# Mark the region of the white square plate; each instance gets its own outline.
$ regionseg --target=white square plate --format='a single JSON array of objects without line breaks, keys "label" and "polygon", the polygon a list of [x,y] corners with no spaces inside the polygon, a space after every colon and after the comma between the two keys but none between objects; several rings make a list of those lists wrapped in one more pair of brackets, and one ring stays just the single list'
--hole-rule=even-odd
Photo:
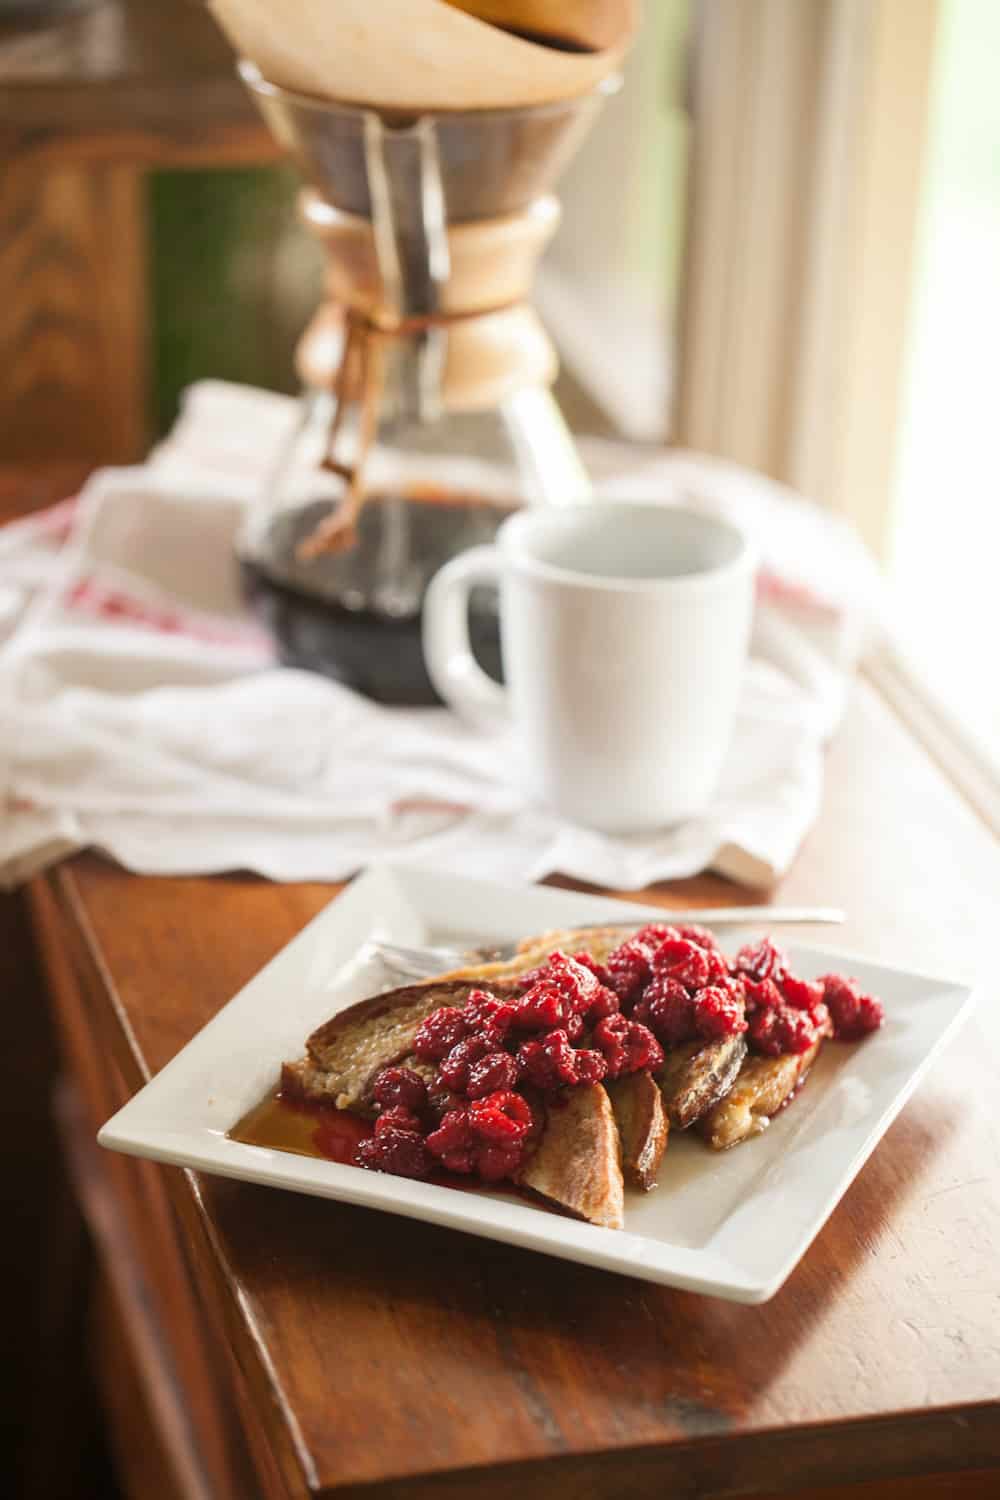
[{"label": "white square plate", "polygon": [[[882,967],[844,954],[789,945],[795,969],[808,978],[835,969],[850,972],[885,1001],[885,1028],[861,1045],[826,1045],[801,1097],[759,1137],[719,1156],[691,1137],[673,1133],[654,1192],[627,1192],[625,1230],[617,1232],[574,1221],[500,1193],[460,1191],[228,1140],[226,1132],[274,1085],[282,1061],[300,1055],[306,1035],[333,1013],[394,981],[366,944],[374,936],[406,943],[507,940],[574,923],[657,918],[657,909],[540,887],[500,885],[404,866],[378,866],[359,878],[300,933],[146,1086],[103,1127],[98,1140],[106,1147],[191,1168],[377,1208],[661,1283],[745,1302],[763,1302],[778,1290],[971,1004],[969,987]],[[750,933],[725,932],[727,950]]]}]

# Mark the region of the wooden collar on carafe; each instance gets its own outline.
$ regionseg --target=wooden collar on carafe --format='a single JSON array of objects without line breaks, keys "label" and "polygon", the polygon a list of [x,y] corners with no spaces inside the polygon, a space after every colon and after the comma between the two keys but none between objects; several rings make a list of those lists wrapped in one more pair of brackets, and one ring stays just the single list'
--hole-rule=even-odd
[{"label": "wooden collar on carafe", "polygon": [[[333,390],[336,401],[325,466],[345,479],[345,496],[333,515],[301,544],[300,553],[307,558],[351,545],[364,492],[363,466],[377,426],[383,376],[382,356],[386,341],[419,336],[434,329],[443,344],[437,399],[443,412],[490,410],[523,386],[552,384],[558,369],[556,352],[528,298],[538,257],[554,233],[561,216],[557,199],[544,197],[517,214],[451,225],[447,234],[450,262],[449,277],[439,286],[438,306],[432,316],[402,317],[387,304],[370,220],[334,209],[313,190],[304,191],[301,201],[302,218],[328,250],[327,297],[302,337],[297,352],[297,367],[305,385]],[[357,408],[357,442],[352,463],[342,463],[336,454],[346,411]]]}]

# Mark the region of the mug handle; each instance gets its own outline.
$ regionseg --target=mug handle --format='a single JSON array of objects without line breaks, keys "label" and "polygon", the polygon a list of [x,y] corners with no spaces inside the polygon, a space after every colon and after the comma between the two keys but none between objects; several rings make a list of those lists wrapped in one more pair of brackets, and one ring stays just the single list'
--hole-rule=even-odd
[{"label": "mug handle", "polygon": [[464,551],[443,566],[431,580],[424,600],[422,634],[423,653],[430,679],[442,700],[462,717],[481,727],[494,728],[507,721],[509,714],[507,694],[478,664],[472,652],[468,624],[468,604],[472,587],[483,584],[499,584],[500,555],[494,546],[477,546]]}]

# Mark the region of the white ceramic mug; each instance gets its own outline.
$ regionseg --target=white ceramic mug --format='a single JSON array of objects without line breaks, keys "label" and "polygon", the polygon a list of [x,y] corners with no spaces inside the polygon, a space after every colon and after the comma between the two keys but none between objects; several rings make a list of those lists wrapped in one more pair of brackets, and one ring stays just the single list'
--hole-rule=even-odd
[{"label": "white ceramic mug", "polygon": [[[530,792],[576,823],[617,834],[663,828],[704,811],[713,795],[732,734],[751,628],[756,561],[745,537],[725,521],[673,506],[614,502],[525,510],[503,523],[492,546],[471,548],[446,565],[431,582],[424,606],[423,644],[430,677],[442,698],[462,716],[491,727],[513,719],[523,758],[522,777]],[[473,586],[499,583],[502,651],[507,688],[498,686],[474,661],[468,635],[468,597]]]}]

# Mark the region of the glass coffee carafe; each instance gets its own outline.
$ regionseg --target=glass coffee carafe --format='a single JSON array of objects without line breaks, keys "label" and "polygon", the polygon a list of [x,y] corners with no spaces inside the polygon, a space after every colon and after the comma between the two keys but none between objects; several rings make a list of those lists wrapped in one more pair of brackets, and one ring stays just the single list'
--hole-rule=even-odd
[{"label": "glass coffee carafe", "polygon": [[[298,362],[305,388],[298,422],[244,527],[238,550],[247,594],[287,664],[318,670],[386,703],[436,702],[421,656],[420,612],[427,583],[441,564],[471,545],[490,541],[504,518],[522,504],[579,502],[590,494],[588,480],[549,387],[557,371],[554,350],[528,298],[536,260],[558,224],[558,203],[546,192],[613,83],[576,100],[528,109],[429,115],[412,121],[289,95],[244,63],[241,70],[278,139],[288,146],[310,183],[302,194],[302,215],[327,250],[327,297],[299,345]],[[496,597],[484,590],[472,596],[470,625],[474,651],[487,671],[500,675]]]}]

